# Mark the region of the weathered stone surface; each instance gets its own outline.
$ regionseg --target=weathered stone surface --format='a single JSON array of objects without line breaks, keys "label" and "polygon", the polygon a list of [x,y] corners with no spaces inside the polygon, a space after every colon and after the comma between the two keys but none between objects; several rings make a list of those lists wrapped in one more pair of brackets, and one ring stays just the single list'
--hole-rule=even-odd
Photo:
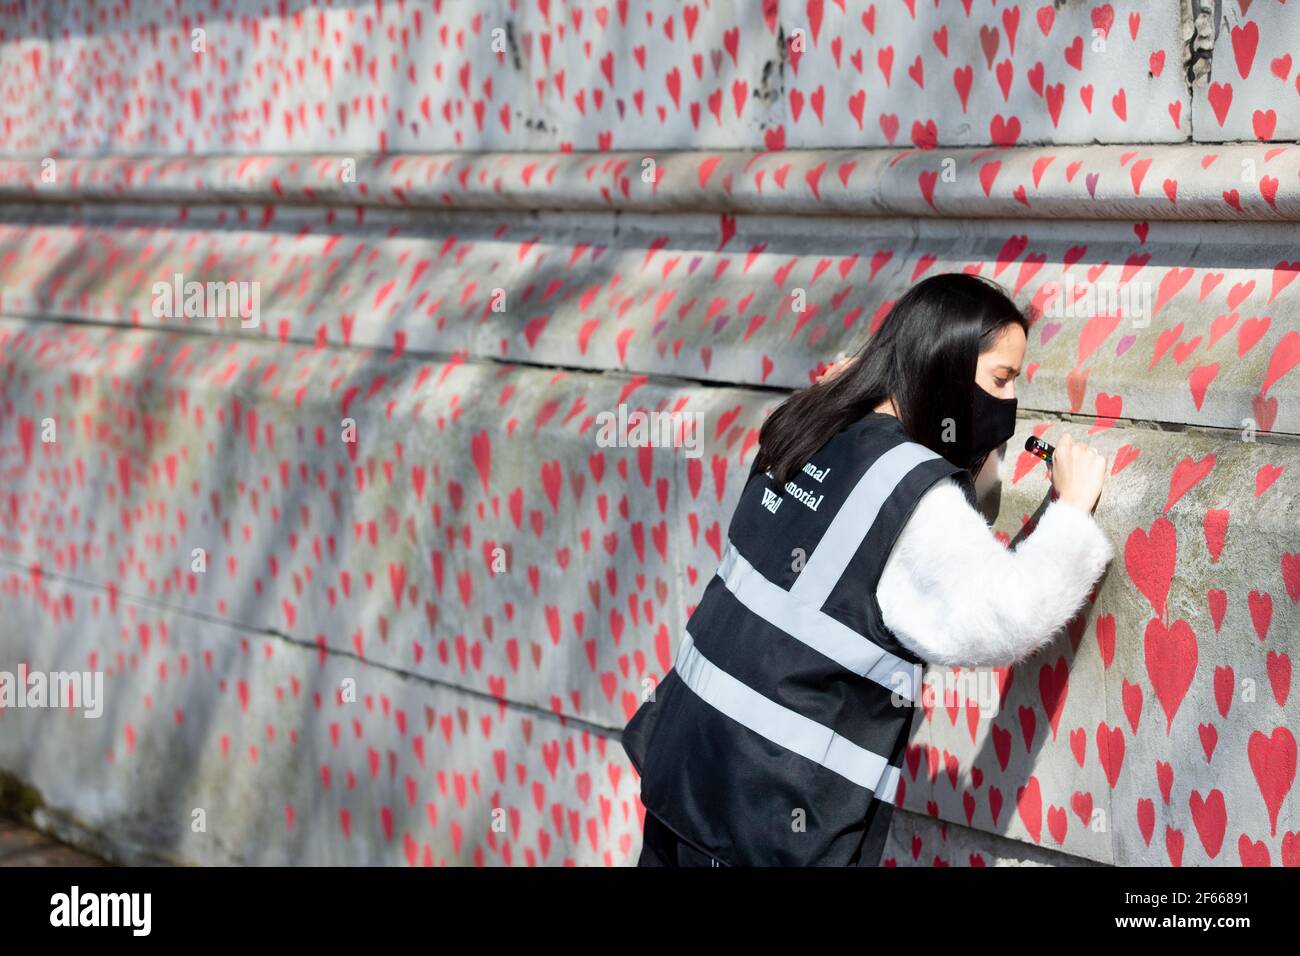
[{"label": "weathered stone surface", "polygon": [[[0,762],[32,783],[51,806],[74,807],[87,832],[63,824],[67,837],[88,843],[107,835],[117,861],[221,864],[614,865],[634,862],[640,831],[634,780],[621,749],[604,735],[549,715],[305,646],[150,603],[105,598],[102,589],[7,572],[0,580],[5,620],[13,632],[42,635],[25,649],[31,670],[103,670],[108,706],[97,720],[63,709],[7,709],[0,713]],[[340,691],[345,681],[355,681],[356,701],[343,702]]]},{"label": "weathered stone surface", "polygon": [[[37,421],[15,420],[5,473],[11,501],[4,523],[12,584],[87,580],[97,601],[153,600],[188,621],[217,620],[352,663],[586,721],[612,734],[669,665],[681,624],[714,565],[769,396],[738,390],[667,385],[642,378],[461,362],[434,364],[372,353],[115,329],[9,321],[3,325],[8,407],[39,410],[62,430],[57,443],[39,443]],[[1283,746],[1294,717],[1284,656],[1299,594],[1291,446],[1115,426],[1100,429],[1026,417],[1001,466],[1001,497],[988,505],[1007,543],[1043,506],[1048,484],[1036,459],[1016,450],[1030,432],[1057,442],[1064,428],[1099,447],[1114,464],[1098,515],[1119,554],[1088,613],[1038,657],[1006,674],[1001,708],[980,720],[967,693],[930,709],[910,746],[903,806],[1101,862],[1168,852],[1151,844],[1138,807],[1153,794],[1142,767],[1179,766],[1171,793],[1171,828],[1186,835],[1191,794],[1217,789],[1238,810],[1231,835],[1275,847],[1296,820],[1289,801],[1277,805],[1281,830],[1273,834],[1266,798],[1277,772],[1265,746]],[[600,448],[593,416],[622,402],[652,410],[674,408],[703,414],[701,456],[670,448]],[[148,625],[125,628],[122,637],[146,660],[159,639]],[[1169,862],[1222,861],[1226,853],[1188,842]],[[55,624],[72,625],[77,610],[49,600],[44,609]],[[356,459],[338,433],[344,414],[357,422]],[[1238,593],[1223,571],[1253,582],[1252,594]],[[500,544],[505,572],[493,574],[490,551]],[[196,546],[207,556],[207,572],[191,571]],[[1219,747],[1190,746],[1212,727]],[[1158,557],[1144,543],[1169,533]],[[1250,681],[1256,700],[1234,705]],[[1144,708],[1123,697],[1141,690]]]},{"label": "weathered stone surface", "polygon": [[1200,83],[1195,84],[1192,106],[1194,135],[1198,141],[1215,142],[1235,140],[1294,141],[1300,131],[1300,106],[1297,102],[1293,58],[1298,23],[1295,12],[1282,5],[1248,5],[1243,13],[1240,4],[1222,4],[1222,18],[1216,26],[1211,15],[1198,22],[1198,52],[1203,44],[1208,49],[1198,57]]},{"label": "weathered stone surface", "polygon": [[[298,642],[618,729],[632,712],[647,668],[666,671],[665,655],[685,621],[685,607],[719,560],[724,496],[735,498],[752,455],[763,398],[740,390],[687,388],[620,375],[594,375],[472,362],[430,363],[373,354],[90,327],[4,322],[0,324],[11,407],[40,410],[40,420],[19,414],[7,432],[18,439],[5,461],[7,560],[206,617],[283,635]],[[698,458],[683,448],[602,448],[596,415],[619,406],[700,417]],[[39,440],[48,419],[57,441]]]},{"label": "weathered stone surface", "polygon": [[[616,2],[595,8],[485,1],[321,8],[298,0],[270,10],[255,0],[191,1],[164,16],[146,5],[132,5],[101,21],[71,0],[56,0],[5,14],[12,92],[5,105],[9,152],[27,155],[159,154],[272,152],[658,148],[752,148],[1184,141],[1193,125],[1182,38],[1183,5],[1169,2],[1126,11],[1110,5],[1005,3],[952,8],[925,3],[857,5],[786,0],[723,0],[682,6],[670,0]],[[147,71],[146,96],[125,79]]]},{"label": "weathered stone surface", "polygon": [[[1300,573],[1297,273],[1291,224],[1300,216],[1300,152],[1272,141],[1294,123],[1284,12],[1258,2],[1194,31],[1187,4],[1133,12],[1104,6],[877,7],[874,14],[806,2],[612,5],[596,10],[490,2],[268,10],[243,0],[104,8],[97,22],[64,0],[0,13],[0,598],[0,671],[26,664],[106,671],[108,710],[97,722],[61,711],[0,710],[0,767],[40,789],[55,833],[76,834],[120,861],[624,865],[635,861],[642,810],[617,731],[672,661],[681,627],[715,567],[764,414],[840,352],[860,344],[909,285],[936,272],[968,270],[996,279],[1034,312],[1019,422],[988,517],[1006,544],[1034,520],[1048,488],[1039,462],[1018,451],[1029,433],[1091,441],[1112,461],[1098,516],[1119,554],[1085,614],[1033,661],[993,675],[999,707],[981,717],[968,690],[917,718],[894,837],[895,863],[1292,864],[1300,860],[1293,675]],[[702,416],[699,449],[602,446],[599,417],[622,407]],[[245,328],[238,314],[155,313],[155,282],[257,282],[259,321]],[[195,807],[209,811],[206,835],[189,828]],[[336,698],[346,678],[357,681],[357,703]]]},{"label": "weathered stone surface", "polygon": [[[1300,300],[1300,261],[1291,261],[1290,228],[1267,224],[1204,225],[1194,232],[1175,222],[1111,223],[736,217],[719,224],[717,217],[617,219],[609,215],[381,214],[388,222],[346,230],[325,210],[267,206],[261,226],[225,224],[227,207],[198,207],[180,228],[161,210],[126,224],[92,211],[87,221],[0,225],[0,272],[6,313],[37,318],[57,316],[294,342],[374,347],[397,353],[431,353],[788,388],[804,386],[835,352],[857,347],[913,281],[935,272],[970,270],[994,278],[1041,317],[1032,332],[1020,406],[1038,411],[1293,434],[1299,433],[1300,333],[1290,319]],[[155,283],[172,288],[178,274],[184,282],[257,282],[261,320],[245,330],[238,315],[154,316]]]},{"label": "weathered stone surface", "polygon": [[896,810],[883,859],[884,866],[1082,866],[1095,865],[1082,858],[1068,856],[1015,840],[992,837],[987,833],[903,810]]}]

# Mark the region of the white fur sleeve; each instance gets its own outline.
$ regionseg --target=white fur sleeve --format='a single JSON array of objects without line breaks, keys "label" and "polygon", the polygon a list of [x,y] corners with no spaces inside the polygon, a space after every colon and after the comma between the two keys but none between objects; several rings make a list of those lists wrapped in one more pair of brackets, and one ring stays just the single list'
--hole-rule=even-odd
[{"label": "white fur sleeve", "polygon": [[1113,556],[1113,547],[1093,517],[1079,507],[1059,500],[1049,503],[1032,532],[1013,551],[1000,544],[980,512],[972,508],[955,482],[945,477],[923,494],[896,541],[878,583],[877,598],[885,624],[903,644],[929,663],[959,666],[1005,666],[1025,658],[1047,643],[1083,606],[1089,591]]}]

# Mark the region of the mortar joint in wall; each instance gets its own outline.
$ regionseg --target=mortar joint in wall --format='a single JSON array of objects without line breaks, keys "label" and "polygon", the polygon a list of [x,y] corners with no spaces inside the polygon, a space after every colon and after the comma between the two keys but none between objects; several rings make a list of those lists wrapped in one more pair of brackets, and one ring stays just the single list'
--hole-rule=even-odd
[{"label": "mortar joint in wall", "polygon": [[1196,87],[1208,84],[1211,71],[1213,51],[1222,19],[1222,0],[1183,0],[1180,38],[1184,45],[1183,55],[1189,97]]}]

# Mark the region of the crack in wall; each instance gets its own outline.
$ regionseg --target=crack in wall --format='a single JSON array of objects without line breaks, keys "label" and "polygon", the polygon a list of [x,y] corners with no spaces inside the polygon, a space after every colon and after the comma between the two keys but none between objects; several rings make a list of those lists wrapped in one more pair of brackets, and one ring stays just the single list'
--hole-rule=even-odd
[{"label": "crack in wall", "polygon": [[[612,727],[578,716],[558,713],[539,705],[495,694],[448,680],[414,672],[391,664],[366,658],[344,648],[325,646],[290,635],[276,628],[224,618],[129,591],[118,589],[117,596],[119,600],[227,629],[239,633],[273,639],[312,653],[350,659],[365,667],[374,668],[404,679],[478,698],[485,704],[503,705],[519,711],[526,711],[533,716],[559,722],[566,729],[587,730],[605,737],[621,740],[622,724]],[[106,585],[49,569],[41,565],[41,578],[59,581],[69,586],[105,595],[109,593]],[[0,567],[8,567],[24,575],[30,575],[31,565],[0,557]],[[4,781],[0,778],[0,811],[15,803],[3,788]]]},{"label": "crack in wall", "polygon": [[[428,349],[406,348],[402,357],[427,362],[460,361],[464,363],[625,379],[644,376],[647,383],[667,387],[687,387],[710,391],[737,390],[781,400],[798,389],[731,379],[705,379],[654,371],[567,365],[518,357],[505,358],[468,352],[451,353]],[[31,314],[1,312],[0,320],[79,325],[123,331],[168,335],[181,335],[243,341],[262,345],[281,344],[254,333],[207,331],[192,327],[130,326],[111,321],[54,313]],[[1093,425],[1103,420],[1114,425],[1164,432],[1175,432],[1208,437],[1218,437],[1240,433],[1240,426],[1208,425],[1150,418],[1107,417],[1022,405],[1022,409],[1034,417]],[[338,351],[393,354],[391,346],[330,341],[324,347]],[[1300,434],[1276,431],[1257,433],[1256,442],[1289,447],[1300,445]],[[307,345],[313,341],[305,338],[289,338],[288,343]]]},{"label": "crack in wall", "polygon": [[1188,118],[1189,140],[1195,140],[1195,123],[1196,89],[1209,85],[1212,68],[1212,57],[1222,19],[1222,0],[1181,0],[1181,13],[1180,39],[1183,44],[1183,61],[1188,97]]}]

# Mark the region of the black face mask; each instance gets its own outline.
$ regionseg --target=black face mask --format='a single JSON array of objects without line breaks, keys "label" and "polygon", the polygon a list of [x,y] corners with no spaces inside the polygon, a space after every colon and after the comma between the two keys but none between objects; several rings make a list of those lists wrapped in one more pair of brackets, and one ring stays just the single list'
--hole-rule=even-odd
[{"label": "black face mask", "polygon": [[947,456],[953,463],[965,468],[973,468],[991,451],[999,447],[1014,435],[1016,428],[1017,399],[1004,399],[993,396],[976,383],[974,390],[971,433],[965,442],[959,437],[953,444],[955,449]]}]

